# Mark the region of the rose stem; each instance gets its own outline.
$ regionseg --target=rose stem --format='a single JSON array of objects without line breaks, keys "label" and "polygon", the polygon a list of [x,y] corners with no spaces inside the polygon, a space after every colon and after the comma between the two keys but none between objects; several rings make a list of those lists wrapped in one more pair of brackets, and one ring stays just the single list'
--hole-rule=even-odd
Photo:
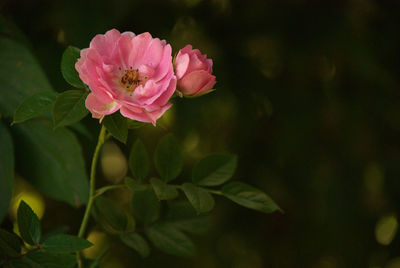
[{"label": "rose stem", "polygon": [[[97,144],[93,155],[91,167],[90,177],[90,181],[89,198],[81,225],[79,230],[78,237],[83,238],[90,215],[91,208],[93,204],[95,192],[95,179],[98,157],[100,150],[106,139],[106,130],[103,124],[102,126],[99,135]],[[82,267],[81,259],[80,254],[81,253],[77,252],[77,256],[78,266]]]}]

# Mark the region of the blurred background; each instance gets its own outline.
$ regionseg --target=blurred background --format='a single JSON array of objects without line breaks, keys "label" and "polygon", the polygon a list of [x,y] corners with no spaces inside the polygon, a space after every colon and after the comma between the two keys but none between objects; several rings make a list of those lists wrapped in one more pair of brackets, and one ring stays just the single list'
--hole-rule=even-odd
[{"label": "blurred background", "polygon": [[[96,242],[98,248],[85,252],[86,256],[96,256],[106,245],[112,247],[104,262],[104,267],[230,267],[234,268],[295,267],[328,268],[345,267],[400,268],[400,238],[397,232],[400,203],[400,63],[399,4],[395,1],[359,0],[340,1],[272,0],[154,0],[138,1],[130,0],[98,1],[1,0],[0,13],[15,23],[27,37],[32,52],[38,60],[54,89],[60,92],[70,88],[63,79],[59,69],[62,52],[69,45],[85,48],[96,34],[115,28],[121,31],[148,32],[170,43],[175,53],[189,42],[214,60],[214,73],[217,78],[216,92],[197,99],[175,99],[173,107],[160,122],[160,127],[146,126],[130,134],[129,145],[139,136],[152,153],[158,139],[171,131],[182,144],[185,160],[184,178],[197,160],[211,152],[229,152],[238,154],[239,162],[235,178],[259,188],[268,193],[284,210],[285,214],[277,213],[266,215],[240,207],[222,198],[218,199],[210,230],[207,234],[194,237],[199,253],[195,259],[181,259],[153,250],[151,257],[144,260],[93,225],[89,231],[89,240]],[[83,208],[75,209],[63,203],[49,199],[38,193],[22,178],[17,178],[14,204],[24,195],[42,218],[44,229],[67,224],[69,231],[75,233],[79,226]],[[119,143],[107,143],[101,157],[102,170],[99,184],[117,183],[126,175],[128,150]],[[87,117],[84,122],[90,132],[80,137],[88,167],[99,128],[98,122]],[[113,198],[123,203],[124,193],[115,193]],[[12,227],[12,214],[2,227]]]}]

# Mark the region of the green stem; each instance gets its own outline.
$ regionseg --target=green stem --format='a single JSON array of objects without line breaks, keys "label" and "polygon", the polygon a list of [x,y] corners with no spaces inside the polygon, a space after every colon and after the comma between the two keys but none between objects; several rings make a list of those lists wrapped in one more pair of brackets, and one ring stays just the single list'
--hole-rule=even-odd
[{"label": "green stem", "polygon": [[94,199],[106,192],[110,190],[122,188],[127,187],[125,184],[119,184],[117,185],[111,185],[102,187],[96,190],[95,195],[93,196],[93,200]]},{"label": "green stem", "polygon": [[6,263],[7,265],[10,260],[18,259],[21,259],[26,255],[31,252],[33,252],[41,249],[41,245],[37,245],[32,247],[33,248],[28,249],[26,248],[25,244],[21,245],[26,249],[27,249],[26,252],[15,257],[7,258],[6,256],[6,259],[1,261],[0,263],[0,267],[6,267]]},{"label": "green stem", "polygon": [[[99,135],[97,144],[93,155],[91,167],[90,177],[90,181],[89,198],[81,225],[79,230],[78,237],[83,238],[84,236],[88,221],[90,217],[90,212],[93,204],[95,192],[95,179],[97,163],[100,150],[106,139],[106,130],[103,124],[102,126]],[[82,265],[81,261],[80,254],[81,253],[77,252],[77,259],[79,267],[83,266]]]}]

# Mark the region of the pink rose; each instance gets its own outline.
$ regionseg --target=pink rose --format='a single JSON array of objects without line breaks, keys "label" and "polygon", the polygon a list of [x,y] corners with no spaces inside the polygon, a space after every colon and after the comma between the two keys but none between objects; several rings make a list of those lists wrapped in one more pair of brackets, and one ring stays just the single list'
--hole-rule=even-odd
[{"label": "pink rose", "polygon": [[90,47],[86,49],[81,49],[80,57],[75,66],[82,81],[89,86],[91,91],[86,100],[86,108],[91,111],[93,117],[100,119],[119,110],[123,116],[138,121],[155,123],[172,104],[168,102],[176,88],[176,79],[173,70],[171,51],[171,46],[164,41],[153,37],[148,32],[137,35],[131,32],[125,32],[121,34],[118,30],[112,29],[104,34],[95,36],[90,43]]},{"label": "pink rose", "polygon": [[207,59],[207,55],[202,55],[198,49],[192,49],[192,45],[188,45],[181,49],[178,53],[175,60],[175,70],[176,76],[178,80],[178,89],[185,95],[190,96],[194,96],[201,95],[206,93],[212,89],[216,82],[216,78],[212,73],[212,67],[213,63],[211,59]]}]

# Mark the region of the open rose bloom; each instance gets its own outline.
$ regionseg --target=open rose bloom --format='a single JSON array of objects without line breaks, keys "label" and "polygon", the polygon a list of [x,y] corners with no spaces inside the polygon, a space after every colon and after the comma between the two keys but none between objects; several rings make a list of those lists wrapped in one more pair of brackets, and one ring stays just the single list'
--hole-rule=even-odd
[{"label": "open rose bloom", "polygon": [[79,59],[75,65],[81,79],[89,88],[91,92],[86,99],[86,107],[91,112],[93,117],[102,120],[105,116],[118,111],[125,117],[142,122],[149,122],[155,125],[157,120],[173,105],[168,101],[174,93],[178,82],[179,94],[183,93],[186,96],[199,96],[210,91],[215,83],[215,78],[212,74],[212,60],[201,54],[198,49],[193,49],[190,44],[180,50],[175,61],[175,76],[172,60],[172,48],[165,40],[154,38],[148,33],[136,35],[131,32],[121,33],[117,30],[113,29],[104,34],[95,36],[90,43],[90,47],[81,50]]},{"label": "open rose bloom", "polygon": [[155,123],[172,104],[169,101],[176,88],[176,79],[173,69],[171,52],[171,46],[164,41],[153,37],[148,33],[137,35],[131,32],[121,33],[114,29],[103,35],[96,35],[91,42],[89,48],[81,50],[81,57],[77,62],[75,66],[82,81],[89,86],[91,91],[86,100],[86,106],[94,118],[102,118],[119,110],[123,116],[138,121]]}]

